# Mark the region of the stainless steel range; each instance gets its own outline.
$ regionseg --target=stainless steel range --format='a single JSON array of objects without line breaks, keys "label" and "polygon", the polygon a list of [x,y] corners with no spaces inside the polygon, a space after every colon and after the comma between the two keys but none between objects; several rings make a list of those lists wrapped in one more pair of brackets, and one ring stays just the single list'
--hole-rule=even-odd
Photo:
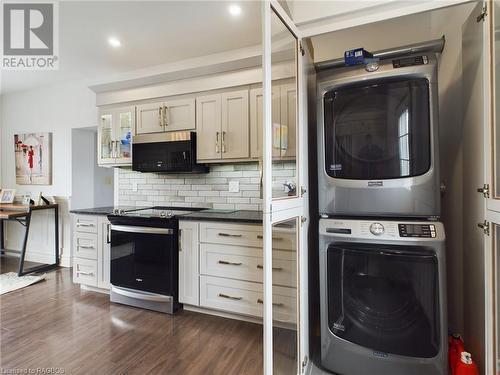
[{"label": "stainless steel range", "polygon": [[107,217],[111,223],[109,236],[111,244],[111,287],[110,300],[114,302],[171,314],[180,308],[178,300],[178,217],[203,209],[199,208],[156,207],[125,210],[117,210]]}]

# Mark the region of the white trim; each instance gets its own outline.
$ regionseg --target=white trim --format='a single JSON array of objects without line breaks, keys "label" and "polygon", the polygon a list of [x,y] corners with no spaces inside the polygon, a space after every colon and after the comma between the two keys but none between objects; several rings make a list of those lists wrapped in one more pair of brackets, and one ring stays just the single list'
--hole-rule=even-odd
[{"label": "white trim", "polygon": [[80,284],[80,289],[83,290],[87,291],[96,292],[104,294],[110,294],[110,290],[87,285],[83,284]]}]

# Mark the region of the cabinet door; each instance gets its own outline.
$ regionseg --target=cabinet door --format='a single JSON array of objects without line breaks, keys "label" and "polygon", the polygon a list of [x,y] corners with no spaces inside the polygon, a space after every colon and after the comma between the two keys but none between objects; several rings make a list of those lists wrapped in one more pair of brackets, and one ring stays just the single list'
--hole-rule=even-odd
[{"label": "cabinet door", "polygon": [[221,158],[221,94],[215,94],[196,98],[196,119],[197,141],[197,157],[198,161],[219,159]]},{"label": "cabinet door", "polygon": [[242,90],[240,91],[229,92],[221,94],[222,106],[222,126],[221,143],[222,159],[249,158],[249,117],[248,94],[248,90]]},{"label": "cabinet door", "polygon": [[153,103],[143,104],[137,106],[137,123],[136,134],[142,134],[163,132],[165,130],[163,116],[164,118],[164,113],[162,113],[163,107],[163,102],[157,102]]},{"label": "cabinet door", "polygon": [[[263,100],[262,88],[250,89],[250,124],[251,146],[251,158],[262,158],[262,132],[263,128],[262,123],[263,117],[262,108]],[[277,87],[273,87],[272,93],[273,97],[272,99],[273,103],[272,110],[273,124],[280,124],[280,86]],[[273,156],[279,157],[280,153],[280,147],[273,147]],[[273,146],[275,143],[273,140]]]},{"label": "cabinet door", "polygon": [[164,121],[165,127],[165,131],[193,130],[196,128],[195,117],[195,98],[189,99],[169,100],[165,102],[165,117]]},{"label": "cabinet door", "polygon": [[132,143],[131,142],[135,127],[135,107],[119,108],[115,112],[114,120],[116,121],[114,125],[114,133],[116,164],[131,164]]},{"label": "cabinet door", "polygon": [[106,217],[99,218],[98,243],[98,259],[97,266],[98,270],[97,275],[98,273],[97,287],[105,289],[110,289],[110,246],[109,229],[110,223]]},{"label": "cabinet door", "polygon": [[199,305],[199,234],[198,223],[187,221],[180,221],[179,224],[179,302],[197,306]]},{"label": "cabinet door", "polygon": [[113,125],[114,117],[112,111],[100,111],[99,119],[98,136],[98,164],[110,164],[114,163],[114,154]]},{"label": "cabinet door", "polygon": [[281,147],[280,157],[294,157],[296,154],[296,109],[297,101],[295,84],[281,85]]}]

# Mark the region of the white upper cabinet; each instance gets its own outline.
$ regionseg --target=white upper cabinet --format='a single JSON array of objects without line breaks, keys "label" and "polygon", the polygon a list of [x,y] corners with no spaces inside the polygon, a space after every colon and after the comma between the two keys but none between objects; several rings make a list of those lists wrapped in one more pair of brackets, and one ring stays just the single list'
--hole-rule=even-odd
[{"label": "white upper cabinet", "polygon": [[221,94],[222,102],[222,121],[221,148],[222,158],[227,159],[240,159],[249,157],[249,113],[248,90],[230,92]]},{"label": "white upper cabinet", "polygon": [[132,146],[131,142],[135,127],[135,106],[110,109],[101,109],[99,115],[98,140],[98,164],[107,166],[116,165],[131,165],[131,160]]},{"label": "white upper cabinet", "polygon": [[197,144],[197,159],[200,160],[220,159],[221,155],[220,143],[221,139],[221,97],[219,93],[215,95],[211,95],[199,97],[196,100],[197,116],[196,114]]},{"label": "white upper cabinet", "polygon": [[176,99],[160,101],[152,103],[142,104],[137,106],[137,134],[141,134],[156,133],[168,131],[194,130],[196,126],[195,117],[195,98],[188,98],[186,99]]},{"label": "white upper cabinet", "polygon": [[249,158],[249,113],[248,90],[240,90],[199,97],[196,100],[197,161],[212,161],[232,159],[245,159]]},{"label": "white upper cabinet", "polygon": [[[272,151],[274,159],[284,159],[296,156],[296,88],[294,84],[273,85],[272,94],[272,109],[273,131]],[[263,103],[262,88],[250,89],[250,112],[251,134],[251,158],[260,158],[262,155],[262,122],[263,118],[262,107]]]}]

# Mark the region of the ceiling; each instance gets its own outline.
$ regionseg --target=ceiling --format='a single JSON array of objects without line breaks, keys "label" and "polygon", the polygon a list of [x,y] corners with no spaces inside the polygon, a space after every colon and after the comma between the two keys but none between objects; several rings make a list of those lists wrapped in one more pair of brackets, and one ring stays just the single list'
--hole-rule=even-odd
[{"label": "ceiling", "polygon": [[[260,3],[256,1],[239,1],[242,11],[241,16],[235,17],[230,15],[227,7],[234,2],[220,1],[68,1],[59,3],[59,54],[60,69],[56,71],[2,71],[1,80],[1,93],[7,93],[59,82],[86,79],[97,79],[121,73],[251,46],[259,44],[261,39],[260,28]],[[107,39],[112,36],[117,37],[121,42],[121,47],[115,49],[109,46]]]}]

